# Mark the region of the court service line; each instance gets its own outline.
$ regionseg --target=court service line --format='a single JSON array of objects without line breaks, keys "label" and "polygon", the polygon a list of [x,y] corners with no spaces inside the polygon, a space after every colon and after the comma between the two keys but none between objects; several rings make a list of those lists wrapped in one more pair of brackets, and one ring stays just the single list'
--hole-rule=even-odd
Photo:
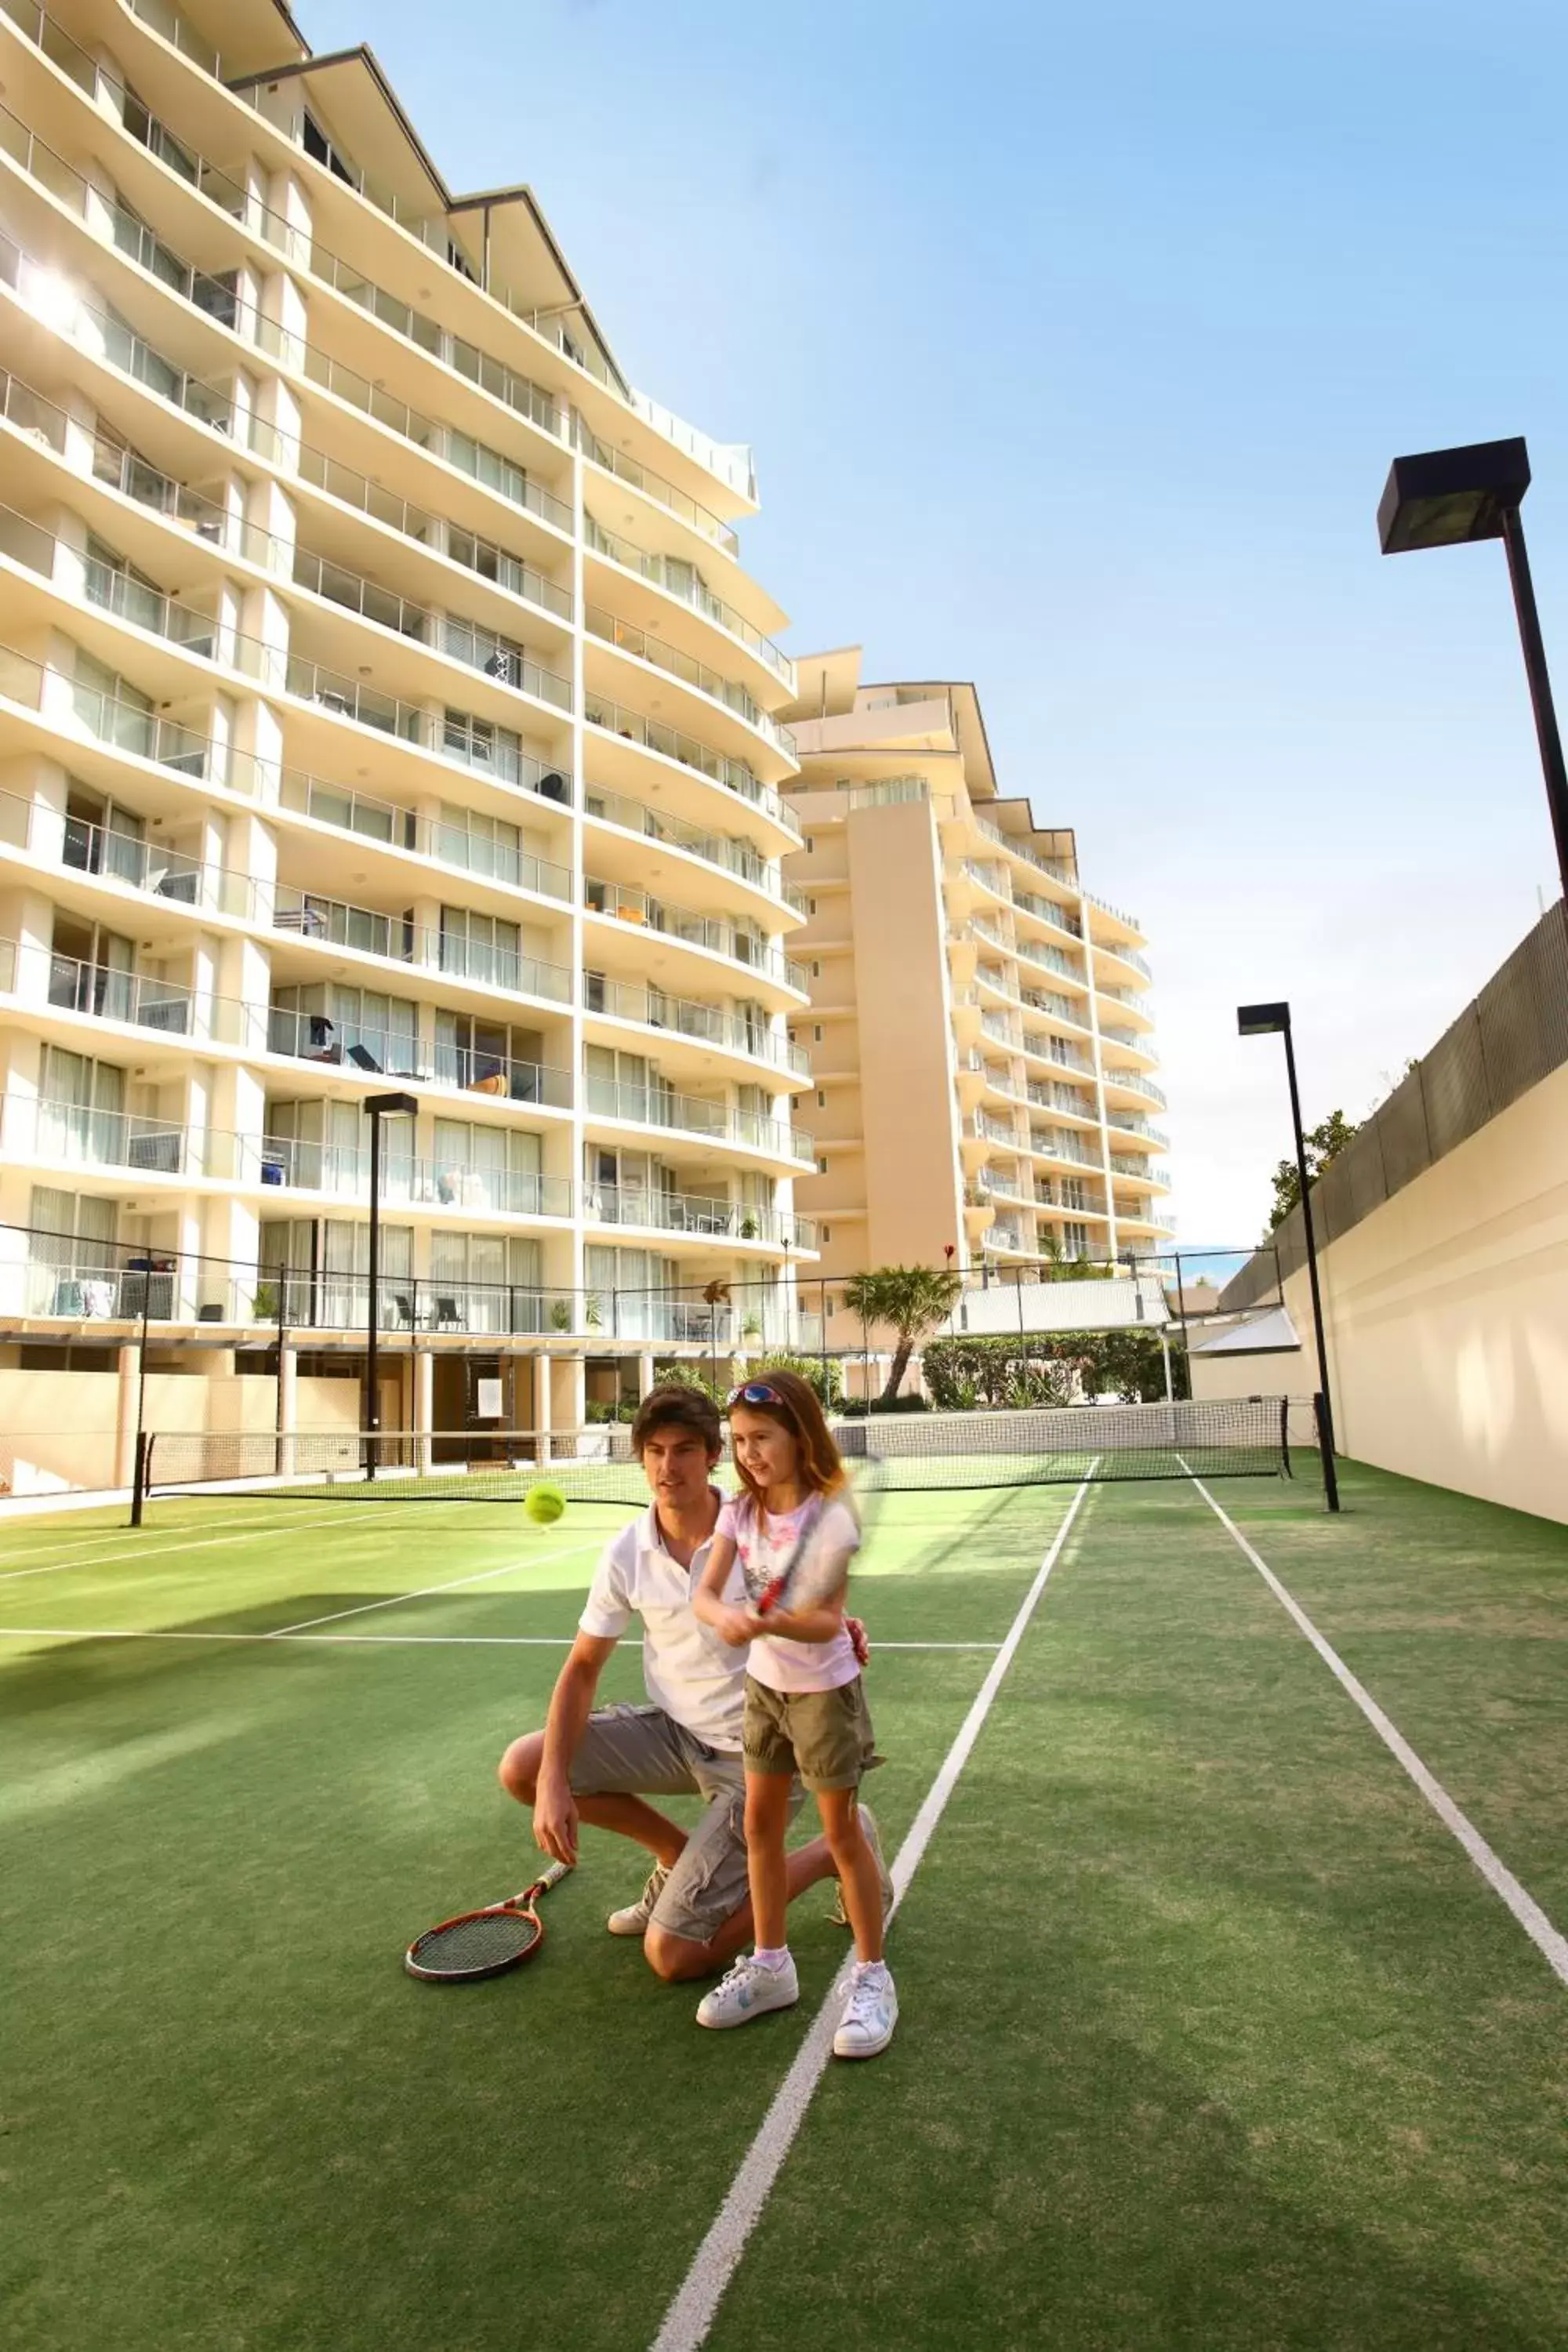
[{"label": "court service line", "polygon": [[1200,1480],[1190,1473],[1194,1486],[1339,1683],[1498,1896],[1506,1905],[1561,1981],[1568,1987],[1568,1942],[1451,1797]]},{"label": "court service line", "polygon": [[271,1631],[265,1638],[276,1640],[303,1633],[315,1627],[463,1587],[517,1571],[521,1567],[533,1567],[604,1547],[597,1537],[526,1559],[512,1558],[496,1567],[433,1585],[382,1598]]},{"label": "court service line", "polygon": [[[0,1581],[15,1580],[38,1574],[107,1564],[138,1562],[152,1566],[175,1553],[243,1541],[279,1524],[276,1520],[247,1522],[222,1535],[194,1538],[186,1542],[155,1542],[143,1552],[137,1545],[86,1557],[73,1557],[10,1571],[0,1571]],[[289,1532],[307,1528],[319,1528],[336,1523],[342,1514],[336,1510],[324,1517],[289,1522]],[[359,1506],[361,1517],[374,1512],[373,1525],[381,1526],[385,1513],[395,1507],[390,1504],[381,1507]]]},{"label": "court service line", "polygon": [[[831,2057],[831,2048],[853,1958],[839,1969],[655,2337],[651,2352],[699,2352]],[[891,1867],[894,1895],[889,1920],[900,1906],[962,1773],[1064,1546],[1098,1467],[1098,1456],[1080,1486]]]},{"label": "court service line", "polygon": [[[225,1643],[262,1643],[352,1647],[395,1646],[518,1646],[571,1649],[576,1635],[542,1636],[447,1636],[430,1634],[394,1635],[310,1633],[281,1634],[268,1632],[145,1628],[139,1629],[18,1627],[0,1626],[0,1640],[35,1638],[79,1641],[107,1640]],[[1002,1645],[997,1643],[873,1643],[873,1651],[995,1653]],[[641,1649],[641,1642],[628,1642],[627,1649]]]}]

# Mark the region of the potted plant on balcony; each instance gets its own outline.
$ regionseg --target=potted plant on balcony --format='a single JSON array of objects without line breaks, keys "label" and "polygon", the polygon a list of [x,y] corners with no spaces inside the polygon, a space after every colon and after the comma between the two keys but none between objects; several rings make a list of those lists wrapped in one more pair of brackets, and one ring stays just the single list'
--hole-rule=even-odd
[{"label": "potted plant on balcony", "polygon": [[584,1325],[588,1329],[596,1330],[602,1328],[603,1318],[602,1302],[596,1294],[586,1294],[584,1305]]},{"label": "potted plant on balcony", "polygon": [[755,1214],[748,1211],[742,1217],[739,1228],[739,1237],[747,1240],[756,1240],[759,1235],[759,1222]]},{"label": "potted plant on balcony", "polygon": [[572,1308],[569,1301],[563,1298],[557,1298],[551,1306],[549,1318],[552,1328],[559,1331],[569,1331],[572,1327]]},{"label": "potted plant on balcony", "polygon": [[276,1282],[266,1280],[258,1283],[253,1298],[253,1316],[258,1322],[276,1322],[279,1312],[279,1289]]}]

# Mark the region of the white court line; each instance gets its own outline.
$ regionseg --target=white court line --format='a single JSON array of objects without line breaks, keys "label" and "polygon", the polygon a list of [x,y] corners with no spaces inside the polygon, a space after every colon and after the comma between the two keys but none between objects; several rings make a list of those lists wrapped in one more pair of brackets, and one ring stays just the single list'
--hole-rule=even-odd
[{"label": "white court line", "polygon": [[[245,1522],[240,1528],[222,1535],[195,1538],[187,1542],[152,1542],[144,1552],[132,1544],[117,1551],[58,1560],[22,1570],[0,1572],[0,1581],[13,1580],[47,1572],[61,1572],[69,1569],[140,1560],[150,1566],[174,1553],[244,1541],[277,1521]],[[336,1524],[341,1515],[336,1509],[326,1517],[291,1522],[289,1530]],[[384,1513],[395,1507],[390,1504],[379,1507],[374,1523],[380,1526]],[[375,1507],[360,1506],[361,1517]]]},{"label": "white court line", "polygon": [[[0,1639],[40,1638],[78,1641],[106,1640],[226,1643],[286,1643],[301,1645],[374,1646],[537,1646],[571,1649],[576,1636],[477,1636],[335,1634],[304,1632],[287,1633],[174,1629],[137,1629],[17,1627],[0,1626]],[[1002,1645],[996,1643],[874,1643],[872,1651],[996,1653]],[[626,1643],[627,1649],[641,1649],[639,1641]]]},{"label": "white court line", "polygon": [[1210,1493],[1189,1470],[1193,1483],[1267,1585],[1500,1900],[1506,1905],[1560,1980],[1568,1987],[1568,1942],[1452,1799]]},{"label": "white court line", "polygon": [[514,1557],[496,1567],[408,1591],[385,1597],[285,1626],[269,1633],[265,1638],[277,1640],[351,1617],[487,1580],[497,1576],[512,1573],[521,1567],[531,1568],[586,1551],[604,1549],[598,1537],[522,1559]]},{"label": "white court line", "polygon": [[[841,1968],[784,2080],[654,2340],[652,2352],[699,2352],[828,2063],[852,1958]],[[891,1867],[895,1896],[889,1919],[904,1895],[962,1772],[1072,1527],[1098,1465],[1098,1457],[1076,1494],[1054,1540]]]}]

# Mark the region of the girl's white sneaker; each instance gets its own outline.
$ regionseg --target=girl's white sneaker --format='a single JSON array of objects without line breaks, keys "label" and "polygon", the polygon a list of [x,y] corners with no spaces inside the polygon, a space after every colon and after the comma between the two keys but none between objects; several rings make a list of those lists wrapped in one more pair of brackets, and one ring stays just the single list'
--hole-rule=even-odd
[{"label": "girl's white sneaker", "polygon": [[843,2058],[868,2058],[881,2053],[891,2041],[898,2019],[898,2003],[895,1987],[885,1963],[858,1963],[853,1972],[848,1999],[833,2042],[834,2055]]},{"label": "girl's white sneaker", "polygon": [[798,1978],[793,1958],[786,1958],[782,1967],[773,1969],[760,1965],[752,1954],[739,1957],[717,1986],[706,1994],[695,2014],[700,2026],[721,2029],[739,2026],[770,2011],[794,2006],[799,2000]]}]

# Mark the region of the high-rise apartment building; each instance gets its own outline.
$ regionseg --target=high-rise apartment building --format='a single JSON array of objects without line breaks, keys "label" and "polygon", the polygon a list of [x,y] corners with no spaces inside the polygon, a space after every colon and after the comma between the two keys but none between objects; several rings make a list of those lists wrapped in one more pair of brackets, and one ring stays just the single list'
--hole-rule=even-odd
[{"label": "high-rise apartment building", "polygon": [[784,868],[805,894],[809,921],[794,944],[807,969],[812,1003],[795,1029],[811,1055],[816,1171],[796,1191],[817,1222],[820,1276],[893,1263],[1022,1268],[1051,1256],[1104,1261],[1154,1252],[1168,1239],[1156,1053],[1143,938],[1136,922],[1084,887],[1071,830],[1037,828],[1026,798],[1000,796],[974,688],[946,682],[861,685],[858,648],[801,660],[798,698],[789,712],[801,769],[787,795],[805,837]]},{"label": "high-rise apartment building", "polygon": [[629,387],[528,189],[451,194],[366,49],[315,58],[276,0],[53,0],[0,13],[0,1368],[105,1360],[147,1306],[159,1338],[205,1338],[209,1370],[224,1370],[223,1334],[280,1318],[289,1349],[348,1351],[365,1323],[370,1097],[394,1090],[416,1110],[384,1123],[382,1322],[420,1344],[393,1358],[384,1425],[460,1426],[464,1378],[491,1348],[512,1424],[582,1420],[584,1360],[714,1338],[704,1286],[742,1276],[783,1313],[814,1236],[793,1198],[816,1147],[792,1121],[806,1059],[789,1034],[806,1000],[781,860],[802,838],[780,786],[794,779],[793,666],[773,639],[784,616],[742,566],[734,525],[756,499],[748,451],[711,442]]}]

